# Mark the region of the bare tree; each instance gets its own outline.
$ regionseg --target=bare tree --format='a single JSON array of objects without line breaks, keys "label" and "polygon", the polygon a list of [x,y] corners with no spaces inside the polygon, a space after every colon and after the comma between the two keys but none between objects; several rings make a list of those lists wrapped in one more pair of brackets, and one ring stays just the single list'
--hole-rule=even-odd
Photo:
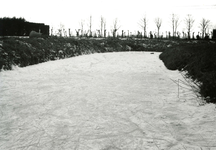
[{"label": "bare tree", "polygon": [[96,37],[100,37],[101,35],[100,29],[95,31],[99,33],[97,34],[95,35],[99,35]]},{"label": "bare tree", "polygon": [[71,35],[70,28],[68,29],[69,37],[71,37]]},{"label": "bare tree", "polygon": [[157,25],[158,35],[158,39],[160,34],[159,33],[162,23],[162,19],[160,18],[156,18],[155,21],[156,27]]},{"label": "bare tree", "polygon": [[179,18],[176,14],[172,14],[172,18],[171,18],[173,33],[173,37],[176,37],[177,29],[179,25]]},{"label": "bare tree", "polygon": [[85,29],[84,36],[87,37],[88,37],[89,30],[86,31]]},{"label": "bare tree", "polygon": [[112,32],[113,33],[113,37],[116,37],[116,33],[120,27],[118,24],[118,19],[117,18],[114,20]]},{"label": "bare tree", "polygon": [[190,39],[190,33],[192,29],[193,25],[195,21],[192,16],[193,15],[188,14],[185,20],[187,32],[188,32],[188,39]]},{"label": "bare tree", "polygon": [[89,36],[92,37],[92,16],[90,16],[89,25]]},{"label": "bare tree", "polygon": [[79,37],[79,35],[80,29],[76,30],[75,28],[76,34],[76,36]]},{"label": "bare tree", "polygon": [[210,24],[210,20],[208,20],[204,18],[203,17],[200,23],[200,26],[202,34],[202,38],[204,38],[204,36],[206,33],[206,31]]},{"label": "bare tree", "polygon": [[62,37],[62,33],[63,34],[65,30],[65,26],[61,23],[60,22],[60,26],[58,30],[58,34],[61,38]]},{"label": "bare tree", "polygon": [[101,15],[100,22],[100,35],[102,38],[103,35],[103,31],[104,23],[104,19]]},{"label": "bare tree", "polygon": [[106,37],[106,20],[104,18],[103,22],[104,28],[103,26],[104,32],[104,37]]},{"label": "bare tree", "polygon": [[80,24],[81,28],[81,36],[85,35],[84,34],[84,20],[81,20]]},{"label": "bare tree", "polygon": [[64,28],[63,30],[64,36],[67,37],[67,32]]},{"label": "bare tree", "polygon": [[143,29],[144,33],[144,39],[146,36],[146,32],[147,34],[146,30],[147,26],[147,20],[146,15],[140,20],[139,24],[142,29]]}]

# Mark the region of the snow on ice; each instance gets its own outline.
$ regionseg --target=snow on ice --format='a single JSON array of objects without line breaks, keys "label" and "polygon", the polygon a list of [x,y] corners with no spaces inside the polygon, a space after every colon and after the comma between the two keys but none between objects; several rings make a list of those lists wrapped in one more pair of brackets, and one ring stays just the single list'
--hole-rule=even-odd
[{"label": "snow on ice", "polygon": [[199,106],[195,93],[190,90],[181,87],[178,95],[178,85],[173,80],[183,79],[179,72],[167,70],[158,57],[160,53],[149,54],[151,52],[122,52],[118,53],[112,53],[94,54],[75,57],[62,60],[52,61],[22,68],[17,67],[11,71],[4,71],[0,72],[0,150],[17,149],[36,149],[45,150],[49,149],[95,150],[167,150],[216,150],[216,133],[215,129],[216,125],[216,116],[215,105],[211,104]]}]

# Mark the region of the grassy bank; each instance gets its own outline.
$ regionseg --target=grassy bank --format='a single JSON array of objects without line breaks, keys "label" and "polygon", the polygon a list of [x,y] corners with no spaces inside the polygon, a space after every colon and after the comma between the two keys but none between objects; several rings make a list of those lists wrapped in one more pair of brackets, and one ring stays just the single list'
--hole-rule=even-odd
[{"label": "grassy bank", "polygon": [[39,38],[23,38],[25,39],[17,38],[9,38],[1,40],[0,51],[0,69],[9,70],[11,69],[13,65],[23,67],[48,61],[53,60],[72,57],[80,55],[95,53],[111,52],[128,51],[163,51],[167,46],[169,44],[163,41],[155,40],[141,40],[127,39],[121,40],[116,38],[96,39],[84,39],[68,38],[52,37],[47,39]]},{"label": "grassy bank", "polygon": [[216,46],[215,42],[207,41],[201,41],[203,42],[195,43],[188,43],[180,44],[174,47],[166,49],[160,56],[160,58],[164,63],[167,68],[171,70],[178,70],[182,72],[185,72],[187,78],[191,79],[192,81],[198,85],[200,95],[205,98],[206,102],[209,102],[216,103]]}]

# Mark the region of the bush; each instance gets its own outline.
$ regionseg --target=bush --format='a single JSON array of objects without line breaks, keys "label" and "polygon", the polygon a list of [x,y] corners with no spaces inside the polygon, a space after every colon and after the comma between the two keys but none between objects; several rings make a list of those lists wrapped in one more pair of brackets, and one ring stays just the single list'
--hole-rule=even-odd
[{"label": "bush", "polygon": [[42,34],[35,31],[31,31],[29,35],[29,38],[37,38],[42,37]]}]

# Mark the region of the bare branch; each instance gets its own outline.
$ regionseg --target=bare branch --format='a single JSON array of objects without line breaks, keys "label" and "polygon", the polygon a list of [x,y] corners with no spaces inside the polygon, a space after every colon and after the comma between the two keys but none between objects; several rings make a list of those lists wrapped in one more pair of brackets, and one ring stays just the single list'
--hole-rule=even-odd
[{"label": "bare branch", "polygon": [[146,33],[147,23],[146,14],[140,21],[139,23],[138,23],[143,30],[144,32],[144,37],[146,37]]},{"label": "bare branch", "polygon": [[89,32],[88,30],[89,34],[90,38],[92,35],[92,16],[90,16],[89,25],[88,23],[89,28]]},{"label": "bare branch", "polygon": [[79,37],[79,35],[80,29],[76,30],[75,28],[76,34],[76,36]]},{"label": "bare branch", "polygon": [[176,14],[172,14],[172,18],[171,18],[173,33],[173,37],[175,37],[177,32],[177,29],[179,25],[179,18]]},{"label": "bare branch", "polygon": [[116,37],[116,33],[119,29],[121,26],[118,25],[118,19],[117,18],[114,20],[112,32],[113,33],[113,37]]},{"label": "bare branch", "polygon": [[81,20],[80,24],[81,28],[81,36],[85,35],[84,34],[84,20]]},{"label": "bare branch", "polygon": [[160,18],[156,18],[155,21],[156,27],[157,25],[158,33],[158,39],[159,37],[159,31],[161,27],[162,23],[162,19]]},{"label": "bare branch", "polygon": [[190,33],[192,29],[193,25],[195,21],[192,16],[193,15],[188,14],[185,20],[187,32],[188,32],[188,37],[190,40]]},{"label": "bare branch", "polygon": [[104,18],[104,37],[106,37],[106,20]]},{"label": "bare branch", "polygon": [[103,29],[104,19],[101,15],[100,24],[100,35],[102,38],[103,34]]},{"label": "bare branch", "polygon": [[210,20],[208,20],[204,18],[203,18],[200,23],[200,26],[202,34],[202,38],[204,38],[204,34],[206,34],[206,31],[210,24]]}]

